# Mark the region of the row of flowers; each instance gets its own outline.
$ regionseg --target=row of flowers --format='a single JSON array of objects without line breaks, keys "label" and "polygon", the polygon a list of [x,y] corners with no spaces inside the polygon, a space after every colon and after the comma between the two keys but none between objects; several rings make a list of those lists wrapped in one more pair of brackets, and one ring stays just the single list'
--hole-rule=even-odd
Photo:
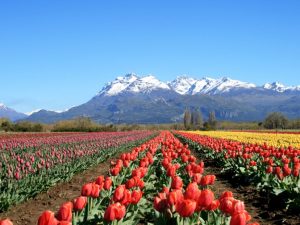
[{"label": "row of flowers", "polygon": [[112,155],[129,147],[135,146],[143,142],[155,133],[147,131],[136,131],[134,132],[96,133],[87,133],[73,134],[65,136],[61,134],[57,136],[52,135],[48,136],[40,135],[45,139],[45,143],[37,145],[34,147],[17,150],[13,149],[0,151],[0,191],[0,211],[5,210],[11,205],[23,201],[56,184],[57,182],[69,180],[74,174],[100,162],[104,161]]},{"label": "row of flowers", "polygon": [[[161,132],[160,135],[140,146],[133,149],[130,153],[124,154],[116,161],[111,162],[112,166],[108,177],[100,176],[93,182],[83,185],[81,195],[72,201],[63,204],[56,214],[50,211],[44,211],[38,220],[38,225],[77,224],[134,224],[143,223],[166,224],[193,224],[234,225],[258,224],[249,222],[252,218],[246,210],[243,202],[234,198],[231,192],[227,191],[217,198],[209,186],[214,185],[216,177],[212,175],[204,175],[204,162],[198,162],[186,145],[184,145],[169,132]],[[12,224],[7,221],[1,225]]]},{"label": "row of flowers", "polygon": [[257,133],[261,133],[276,134],[288,134],[288,135],[292,134],[299,135],[300,133],[299,131],[290,131],[278,130],[274,131],[270,130],[230,130],[230,132],[244,132]]},{"label": "row of flowers", "polygon": [[196,134],[203,135],[216,138],[221,138],[228,139],[245,143],[249,143],[263,145],[272,146],[276,148],[286,148],[291,147],[296,148],[300,148],[300,135],[298,134],[283,133],[257,132],[232,131],[192,131],[189,133],[194,133]]},{"label": "row of flowers", "polygon": [[300,170],[300,151],[292,147],[284,148],[277,148],[266,145],[252,144],[229,140],[228,139],[211,137],[204,135],[200,135],[196,133],[178,132],[176,134],[202,153],[203,157],[214,160],[223,168],[223,172],[231,172],[237,177],[242,177],[252,183],[257,185],[258,189],[271,193],[276,196],[283,195],[289,196],[286,200],[287,206],[299,207],[300,193],[300,178],[299,174]]}]

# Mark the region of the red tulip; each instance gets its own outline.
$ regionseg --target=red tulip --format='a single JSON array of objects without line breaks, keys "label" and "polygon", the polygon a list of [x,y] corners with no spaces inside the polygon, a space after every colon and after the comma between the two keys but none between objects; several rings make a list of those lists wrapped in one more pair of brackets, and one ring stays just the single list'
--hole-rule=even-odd
[{"label": "red tulip", "polygon": [[289,168],[288,164],[285,164],[283,168],[283,175],[286,176],[290,175],[292,173],[292,169],[290,168]]},{"label": "red tulip", "polygon": [[74,210],[78,211],[82,211],[85,207],[87,203],[87,197],[83,196],[81,196],[75,199],[74,200],[73,202]]},{"label": "red tulip", "polygon": [[234,202],[233,210],[233,214],[239,213],[243,213],[245,210],[244,202],[237,200]]},{"label": "red tulip", "polygon": [[267,166],[266,173],[272,173],[273,171],[273,167],[271,166]]},{"label": "red tulip", "polygon": [[4,219],[6,220],[0,220],[0,225],[13,225],[13,223],[8,219]]},{"label": "red tulip", "polygon": [[212,211],[213,211],[219,208],[220,204],[220,201],[218,200],[214,200],[211,204],[211,205],[207,207],[207,210]]},{"label": "red tulip", "polygon": [[178,176],[174,176],[172,179],[171,188],[174,189],[181,189],[183,187],[183,183],[181,178]]},{"label": "red tulip", "polygon": [[189,199],[185,199],[183,200],[177,204],[176,210],[182,218],[183,217],[189,217],[195,212],[196,206],[197,205],[195,201]]},{"label": "red tulip", "polygon": [[163,191],[162,192],[166,194],[168,194],[170,191],[171,190],[167,187],[163,186]]},{"label": "red tulip", "polygon": [[172,166],[172,165],[168,167],[167,172],[167,176],[172,177],[176,175],[176,170],[175,166]]},{"label": "red tulip", "polygon": [[182,191],[178,189],[173,191],[172,191],[168,194],[167,199],[167,203],[168,201],[169,206],[173,206],[174,204],[176,207],[176,204],[182,201],[184,197]]},{"label": "red tulip", "polygon": [[230,222],[230,225],[246,225],[246,215],[243,213],[240,213],[232,215]]},{"label": "red tulip", "polygon": [[143,193],[139,190],[134,190],[133,192],[132,190],[131,197],[131,204],[137,204],[140,200],[142,197]]},{"label": "red tulip", "polygon": [[97,184],[93,183],[92,186],[92,190],[90,196],[90,197],[94,198],[98,198],[100,194],[100,186]]},{"label": "red tulip", "polygon": [[163,212],[165,209],[166,211],[166,209],[168,205],[167,200],[165,194],[160,193],[158,198],[158,196],[157,195],[154,199],[154,208],[159,212]]},{"label": "red tulip", "polygon": [[230,191],[224,191],[221,196],[220,199],[227,197],[233,197],[233,193]]},{"label": "red tulip", "polygon": [[69,221],[69,223],[72,219],[72,217],[73,203],[71,202],[66,202],[68,203],[64,203],[60,208],[57,214],[57,219],[61,221]]},{"label": "red tulip", "polygon": [[114,176],[118,175],[120,173],[121,169],[121,167],[117,166],[116,166],[110,170],[111,175]]},{"label": "red tulip", "polygon": [[72,223],[68,221],[59,221],[58,225],[72,225]]},{"label": "red tulip", "polygon": [[299,176],[300,168],[294,168],[292,173],[294,177],[298,177]]},{"label": "red tulip", "polygon": [[235,200],[231,197],[224,197],[220,199],[220,205],[219,207],[221,211],[227,214],[232,214],[233,210],[234,202]]},{"label": "red tulip", "polygon": [[110,177],[106,177],[106,178],[104,182],[104,186],[103,186],[105,190],[109,190],[111,188],[112,184],[112,179]]},{"label": "red tulip", "polygon": [[130,178],[132,179],[127,180],[126,184],[126,188],[130,189],[134,187],[135,187],[135,185],[136,183],[134,178]]},{"label": "red tulip", "polygon": [[82,196],[90,196],[92,192],[92,183],[88,183],[84,185],[83,185],[81,193]]},{"label": "red tulip", "polygon": [[104,214],[104,219],[107,221],[121,220],[125,215],[126,213],[126,209],[124,205],[122,205],[118,202],[110,205],[109,205]]},{"label": "red tulip", "polygon": [[194,173],[193,176],[193,182],[197,182],[195,183],[200,184],[202,178],[202,174],[198,173]]},{"label": "red tulip", "polygon": [[122,200],[123,199],[125,190],[126,190],[125,185],[119,185],[115,190],[113,197],[113,201],[117,202]]},{"label": "red tulip", "polygon": [[197,202],[198,203],[198,207],[201,209],[202,208],[206,208],[206,207],[210,206],[214,199],[214,194],[211,190],[207,189],[203,190],[202,190]]},{"label": "red tulip", "polygon": [[216,178],[215,175],[205,175],[207,176],[203,176],[200,182],[201,185],[204,186],[210,185],[214,184]]},{"label": "red tulip", "polygon": [[120,202],[121,204],[126,206],[130,204],[131,202],[131,192],[127,189],[124,190],[124,195]]},{"label": "red tulip", "polygon": [[38,220],[38,225],[57,225],[58,223],[58,222],[55,217],[53,212],[49,211],[44,211],[41,215]]},{"label": "red tulip", "polygon": [[104,176],[102,175],[100,176],[98,176],[95,182],[97,184],[101,186],[102,184],[103,186],[104,180]]},{"label": "red tulip", "polygon": [[197,201],[201,193],[201,191],[200,191],[196,182],[193,182],[189,184],[188,185],[185,192],[185,198],[188,199],[194,200]]}]

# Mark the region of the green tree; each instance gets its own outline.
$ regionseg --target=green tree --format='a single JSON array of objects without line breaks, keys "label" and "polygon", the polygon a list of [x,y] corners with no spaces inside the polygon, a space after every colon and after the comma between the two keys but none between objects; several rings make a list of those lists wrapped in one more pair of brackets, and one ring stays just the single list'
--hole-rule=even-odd
[{"label": "green tree", "polygon": [[185,129],[190,129],[191,125],[191,113],[189,109],[186,109],[184,113],[184,120],[183,118],[184,122],[184,125]]},{"label": "green tree", "polygon": [[5,131],[6,132],[11,131],[12,129],[13,124],[9,119],[5,118],[0,118],[0,129]]},{"label": "green tree", "polygon": [[282,113],[278,112],[272,112],[266,117],[263,123],[264,127],[268,129],[285,129],[287,126],[289,121],[288,120]]},{"label": "green tree", "polygon": [[209,117],[207,122],[211,130],[212,129],[216,129],[217,125],[217,121],[216,118],[215,113],[216,112],[213,111],[209,112]]},{"label": "green tree", "polygon": [[198,108],[196,110],[192,112],[191,122],[193,127],[193,129],[200,129],[202,126],[203,121],[202,120],[202,115]]}]

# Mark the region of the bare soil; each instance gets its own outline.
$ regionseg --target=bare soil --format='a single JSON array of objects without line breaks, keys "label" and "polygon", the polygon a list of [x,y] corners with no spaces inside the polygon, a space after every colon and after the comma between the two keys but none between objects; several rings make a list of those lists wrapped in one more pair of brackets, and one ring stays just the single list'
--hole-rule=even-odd
[{"label": "bare soil", "polygon": [[[44,210],[50,210],[56,212],[62,204],[68,201],[72,201],[72,200],[80,195],[82,186],[84,184],[95,180],[98,176],[107,174],[109,170],[110,166],[110,160],[118,158],[121,153],[117,153],[115,156],[100,164],[81,173],[74,175],[72,179],[68,182],[59,183],[55,186],[51,188],[46,192],[39,194],[34,198],[22,203],[12,207],[7,211],[0,214],[0,218],[10,218],[15,225],[36,225],[39,217]],[[131,150],[129,147],[127,151]]]}]

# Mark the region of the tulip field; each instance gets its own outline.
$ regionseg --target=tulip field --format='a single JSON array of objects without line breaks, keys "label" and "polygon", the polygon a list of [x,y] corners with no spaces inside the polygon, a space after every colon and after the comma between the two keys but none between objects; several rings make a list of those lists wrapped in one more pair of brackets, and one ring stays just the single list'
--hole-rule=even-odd
[{"label": "tulip field", "polygon": [[143,132],[128,132],[94,133],[90,134],[84,133],[74,133],[26,134],[4,135],[0,136],[0,211],[6,210],[10,206],[34,196],[61,181],[69,180],[74,174],[84,170],[89,166],[97,164],[102,161],[104,161],[113,154],[126,148],[131,147],[140,143],[148,137],[154,134],[148,131]]},{"label": "tulip field", "polygon": [[[156,133],[145,131],[135,131],[133,132],[87,133],[62,133],[36,136],[32,134],[25,136],[0,136],[0,144],[1,180],[8,183],[0,187],[5,193],[0,193],[2,210],[11,205],[8,198],[13,204],[27,199],[41,191],[46,189],[64,179],[69,179],[75,173],[109,158],[115,152],[124,152],[116,159],[110,161],[110,168],[106,174],[101,174],[95,179],[90,182],[82,184],[81,192],[74,199],[70,199],[61,205],[58,210],[49,209],[41,213],[34,224],[43,225],[94,225],[98,224],[127,225],[139,224],[156,225],[191,225],[195,224],[210,225],[259,225],[252,217],[246,204],[229,190],[217,193],[215,186],[217,177],[212,173],[207,173],[204,161],[209,159],[222,167],[224,173],[230,173],[235,177],[242,177],[257,186],[257,190],[261,190],[275,196],[287,193],[286,207],[299,207],[300,180],[299,176],[300,166],[299,152],[296,147],[275,145],[270,133],[265,136],[255,136],[255,132],[246,132],[250,135],[254,133],[251,139],[241,135],[239,140],[234,139],[238,132],[227,132],[221,137],[217,136],[217,132],[207,132],[163,131]],[[13,221],[9,219],[2,219],[0,225],[12,225]],[[297,137],[291,136],[291,144],[296,143]],[[265,142],[254,142],[255,138],[260,138]],[[193,154],[194,150],[200,154],[196,158]],[[8,205],[2,206],[2,201]]]},{"label": "tulip field", "polygon": [[199,131],[195,132],[191,132],[191,133],[195,133],[201,135],[203,135],[216,138],[220,138],[238,141],[244,143],[249,143],[262,145],[266,144],[267,146],[278,147],[291,147],[300,149],[300,133],[290,133],[272,132],[274,133],[266,132],[249,132],[251,131],[244,132],[236,131],[232,132],[228,131]]},{"label": "tulip field", "polygon": [[[284,196],[286,208],[292,207],[299,211],[300,209],[300,152],[299,148],[293,146],[293,143],[297,147],[300,140],[300,135],[260,133],[226,132],[213,131],[209,132],[177,132],[177,135],[187,143],[191,145],[201,153],[203,158],[215,160],[221,166],[224,173],[228,172],[235,177],[239,177],[257,186],[257,189],[262,191],[271,196]],[[278,139],[278,135],[285,141],[273,141]]]}]

